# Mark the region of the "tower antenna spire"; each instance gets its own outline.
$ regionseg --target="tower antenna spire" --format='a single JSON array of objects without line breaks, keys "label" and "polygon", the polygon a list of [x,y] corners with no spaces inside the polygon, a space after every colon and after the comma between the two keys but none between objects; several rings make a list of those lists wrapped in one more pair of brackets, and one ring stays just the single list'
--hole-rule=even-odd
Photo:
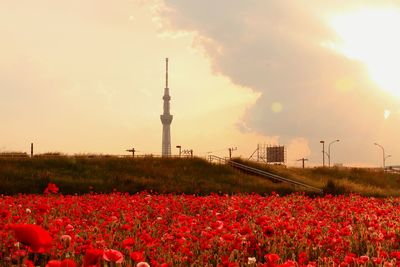
[{"label": "tower antenna spire", "polygon": [[168,58],[166,58],[166,88],[168,88]]}]

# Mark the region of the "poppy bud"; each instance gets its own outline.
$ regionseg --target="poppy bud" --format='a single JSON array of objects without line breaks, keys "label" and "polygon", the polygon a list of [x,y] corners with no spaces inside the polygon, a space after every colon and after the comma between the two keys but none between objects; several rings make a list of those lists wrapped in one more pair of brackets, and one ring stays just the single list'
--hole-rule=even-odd
[{"label": "poppy bud", "polygon": [[70,235],[62,235],[60,238],[61,243],[63,244],[64,248],[68,248],[70,244],[71,240],[72,239]]},{"label": "poppy bud", "polygon": [[135,266],[138,267],[150,267],[150,265],[146,262],[140,262]]}]

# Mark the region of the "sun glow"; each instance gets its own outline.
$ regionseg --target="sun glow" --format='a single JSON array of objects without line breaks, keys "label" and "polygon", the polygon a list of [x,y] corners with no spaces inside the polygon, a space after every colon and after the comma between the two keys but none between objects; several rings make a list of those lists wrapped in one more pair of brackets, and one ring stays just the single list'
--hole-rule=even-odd
[{"label": "sun glow", "polygon": [[398,33],[400,26],[400,9],[396,8],[370,8],[336,16],[330,20],[330,24],[341,39],[340,43],[335,43],[332,47],[349,58],[359,60],[367,65],[371,79],[381,88],[388,91],[395,96],[400,97],[400,36]]}]

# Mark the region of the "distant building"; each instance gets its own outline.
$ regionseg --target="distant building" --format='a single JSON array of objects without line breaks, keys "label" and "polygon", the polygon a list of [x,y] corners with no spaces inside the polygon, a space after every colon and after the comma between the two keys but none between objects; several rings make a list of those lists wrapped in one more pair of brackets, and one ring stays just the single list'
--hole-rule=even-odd
[{"label": "distant building", "polygon": [[163,103],[163,113],[160,117],[163,126],[162,141],[162,155],[163,157],[167,157],[171,156],[171,140],[170,127],[173,117],[170,113],[170,100],[171,98],[169,94],[168,81],[168,58],[166,58],[166,86],[164,90]]}]

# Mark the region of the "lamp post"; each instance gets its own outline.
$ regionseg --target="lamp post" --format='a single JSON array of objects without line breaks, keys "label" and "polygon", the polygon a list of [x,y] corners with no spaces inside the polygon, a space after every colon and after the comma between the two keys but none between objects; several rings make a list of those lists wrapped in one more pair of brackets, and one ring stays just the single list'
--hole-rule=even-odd
[{"label": "lamp post", "polygon": [[229,152],[229,159],[231,159],[232,155],[232,151],[238,150],[237,149],[237,147],[231,147],[233,148],[228,148]]},{"label": "lamp post", "polygon": [[383,165],[383,169],[385,169],[385,162],[386,158],[390,157],[391,155],[386,156],[385,153],[385,151],[384,147],[377,143],[375,143],[373,144],[381,148],[382,150],[382,155]]},{"label": "lamp post", "polygon": [[182,146],[178,145],[175,147],[179,149],[179,157],[181,157],[181,147]]},{"label": "lamp post", "polygon": [[324,147],[325,141],[321,140],[320,143],[322,143],[323,148],[322,152],[323,158],[323,167],[325,167],[325,152]]},{"label": "lamp post", "polygon": [[330,160],[331,158],[330,147],[333,143],[341,141],[339,140],[335,140],[331,142],[330,142],[328,146],[328,163],[330,168]]},{"label": "lamp post", "polygon": [[391,157],[391,155],[387,155],[385,158],[385,162],[386,164],[386,159],[390,157]]}]

